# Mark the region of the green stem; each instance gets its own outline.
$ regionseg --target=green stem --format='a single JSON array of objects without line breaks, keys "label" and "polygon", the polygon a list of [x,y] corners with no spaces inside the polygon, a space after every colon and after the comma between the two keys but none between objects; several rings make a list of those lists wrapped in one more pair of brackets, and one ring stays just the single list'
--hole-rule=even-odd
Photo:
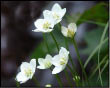
[{"label": "green stem", "polygon": [[[50,32],[50,34],[52,37],[56,45],[58,51],[59,53],[59,46],[52,32]],[[67,79],[70,79],[68,78],[70,77],[66,76]],[[66,74],[67,74],[65,70],[64,70]],[[68,68],[71,70],[70,68],[72,67]],[[72,72],[73,72],[73,71],[72,70]]]},{"label": "green stem", "polygon": [[78,49],[76,42],[73,37],[72,41],[75,48],[77,54],[78,60],[81,66],[81,68],[87,81],[89,82],[87,76],[86,72],[85,71],[84,67],[82,63]]},{"label": "green stem", "polygon": [[[74,71],[77,76],[78,74],[78,73],[73,62],[71,55],[69,54],[70,61],[72,65],[73,71]],[[64,36],[65,43],[67,50],[69,50],[68,43],[65,37]]]},{"label": "green stem", "polygon": [[45,37],[45,34],[43,32],[43,37],[45,42],[46,48],[47,46],[48,53],[50,53],[49,47]]},{"label": "green stem", "polygon": [[40,84],[35,77],[34,75],[32,79],[34,81],[37,87],[41,86],[40,85]]},{"label": "green stem", "polygon": [[[59,76],[56,74],[55,76],[58,82],[60,87],[62,87],[62,82]],[[48,53],[50,53],[47,41],[46,42],[45,34],[43,34],[43,37],[48,51]],[[52,71],[51,67],[50,70]]]},{"label": "green stem", "polygon": [[72,87],[72,83],[69,78],[67,73],[69,73],[65,70],[64,70],[66,78],[67,79],[70,86]]},{"label": "green stem", "polygon": [[20,84],[17,80],[16,83],[17,88],[20,88]]},{"label": "green stem", "polygon": [[52,32],[50,32],[50,34],[52,37],[55,43],[59,53],[59,46]]},{"label": "green stem", "polygon": [[[63,85],[61,80],[59,76],[60,75],[55,74],[55,76],[58,82],[60,87],[63,87]],[[50,70],[52,71],[51,67]]]}]

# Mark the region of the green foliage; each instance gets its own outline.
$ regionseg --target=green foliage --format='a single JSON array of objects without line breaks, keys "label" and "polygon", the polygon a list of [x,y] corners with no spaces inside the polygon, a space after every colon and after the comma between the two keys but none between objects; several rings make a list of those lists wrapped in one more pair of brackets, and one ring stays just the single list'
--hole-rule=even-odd
[{"label": "green foliage", "polygon": [[[96,22],[100,22],[102,24],[106,24],[106,23],[108,20],[108,12],[106,7],[108,6],[104,3],[100,3],[87,10],[81,15],[79,19],[80,19],[77,23],[78,25],[84,22],[83,21],[83,20],[87,21],[90,20]],[[81,20],[82,20],[82,21],[81,22]]]}]

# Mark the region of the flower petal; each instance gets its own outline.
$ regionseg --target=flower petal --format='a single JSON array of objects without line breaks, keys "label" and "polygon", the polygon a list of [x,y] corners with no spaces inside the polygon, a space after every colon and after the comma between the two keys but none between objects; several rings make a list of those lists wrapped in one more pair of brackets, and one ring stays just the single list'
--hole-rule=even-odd
[{"label": "flower petal", "polygon": [[30,79],[28,78],[21,72],[19,72],[16,77],[15,80],[16,80],[21,83],[21,84],[26,82],[26,81]]},{"label": "flower petal", "polygon": [[42,24],[44,23],[44,19],[37,19],[34,23],[37,28],[40,29],[38,28],[42,29]]},{"label": "flower petal", "polygon": [[45,58],[46,59],[50,61],[51,63],[52,61],[52,56],[49,54],[47,54]]},{"label": "flower petal", "polygon": [[55,6],[52,7],[52,11],[59,12],[60,12],[61,8],[61,6],[57,3],[53,5]]},{"label": "flower petal", "polygon": [[52,74],[56,74],[59,73],[64,70],[65,66],[65,65],[61,66],[58,66],[53,69]]},{"label": "flower petal", "polygon": [[52,15],[51,11],[47,10],[44,10],[43,13],[44,19],[50,20],[48,19],[51,19],[49,18],[53,16]]},{"label": "flower petal", "polygon": [[43,66],[44,60],[43,58],[39,58],[38,61],[38,62],[41,66],[42,64]]},{"label": "flower petal", "polygon": [[[45,33],[50,32],[54,29],[46,29],[48,30],[40,29],[36,29],[31,31],[38,32],[42,32]],[[53,27],[53,26],[52,25],[52,27]]]},{"label": "flower petal", "polygon": [[31,31],[37,32],[41,32],[41,30],[37,29]]},{"label": "flower petal", "polygon": [[44,65],[40,65],[36,67],[39,69],[45,69]]},{"label": "flower petal", "polygon": [[69,29],[75,33],[77,31],[77,27],[75,23],[70,23],[68,26]]},{"label": "flower petal", "polygon": [[36,59],[31,59],[30,63],[35,69],[36,67]]},{"label": "flower petal", "polygon": [[66,8],[65,8],[61,10],[60,13],[61,18],[65,15],[66,11]]},{"label": "flower petal", "polygon": [[62,57],[66,57],[64,58],[68,60],[68,57],[69,51],[68,51],[63,47],[62,46],[59,52],[59,55]]},{"label": "flower petal", "polygon": [[26,62],[22,62],[21,67],[20,65],[21,72],[24,72],[25,69],[30,68],[31,68],[31,65],[30,64]]},{"label": "flower petal", "polygon": [[66,27],[62,26],[61,29],[62,34],[66,37],[67,37],[67,35],[68,29]]},{"label": "flower petal", "polygon": [[52,64],[55,66],[60,66],[60,65],[59,62],[60,64],[60,59],[59,55],[55,55],[52,59]]}]

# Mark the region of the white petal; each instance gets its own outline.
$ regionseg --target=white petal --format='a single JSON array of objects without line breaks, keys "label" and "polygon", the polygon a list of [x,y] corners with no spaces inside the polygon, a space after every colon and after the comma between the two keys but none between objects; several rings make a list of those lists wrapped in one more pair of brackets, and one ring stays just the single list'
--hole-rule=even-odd
[{"label": "white petal", "polygon": [[57,3],[53,5],[55,6],[52,7],[52,11],[59,12],[61,10],[61,6]]},{"label": "white petal", "polygon": [[[45,33],[50,32],[54,29],[46,29],[48,30],[42,29],[36,29],[31,31],[38,32],[42,32]],[[53,27],[53,26],[52,25],[52,27]]]},{"label": "white petal", "polygon": [[59,55],[55,55],[52,59],[52,64],[55,66],[60,66],[60,65],[59,62],[60,64],[60,59]]},{"label": "white petal", "polygon": [[44,69],[46,68],[42,65],[37,66],[38,69]]},{"label": "white petal", "polygon": [[63,66],[59,66],[54,68],[52,72],[52,74],[56,74],[59,73],[64,70],[65,66],[64,64]]},{"label": "white petal", "polygon": [[51,14],[52,15],[51,11],[47,10],[44,10],[43,13],[44,19],[48,19],[46,20],[50,19],[50,15],[52,18]]},{"label": "white petal", "polygon": [[16,77],[16,80],[21,83],[24,83],[28,80],[30,79],[28,78],[21,72],[19,72]]},{"label": "white petal", "polygon": [[65,15],[66,11],[66,8],[65,8],[61,10],[60,13],[61,18]]},{"label": "white petal", "polygon": [[41,30],[39,29],[36,29],[31,31],[35,32],[41,32]]},{"label": "white petal", "polygon": [[75,23],[70,23],[68,26],[69,29],[75,33],[77,31],[77,27]]},{"label": "white petal", "polygon": [[51,63],[52,59],[52,56],[48,54],[47,54],[45,58],[46,59],[50,61]]},{"label": "white petal", "polygon": [[39,58],[38,61],[38,62],[42,67],[44,63],[44,59],[43,58]]},{"label": "white petal", "polygon": [[34,23],[37,28],[40,29],[38,28],[42,29],[42,24],[44,23],[44,19],[37,19]]},{"label": "white petal", "polygon": [[67,35],[68,29],[66,27],[62,26],[61,29],[62,34],[66,37],[67,37]]},{"label": "white petal", "polygon": [[59,55],[63,57],[66,57],[64,58],[68,60],[68,57],[69,51],[65,50],[67,49],[63,47],[62,46],[59,52]]},{"label": "white petal", "polygon": [[30,64],[34,67],[32,68],[36,68],[36,59],[31,59]]},{"label": "white petal", "polygon": [[25,69],[30,68],[31,68],[31,67],[30,63],[24,62],[23,61],[20,67],[22,73],[23,72],[24,72]]}]

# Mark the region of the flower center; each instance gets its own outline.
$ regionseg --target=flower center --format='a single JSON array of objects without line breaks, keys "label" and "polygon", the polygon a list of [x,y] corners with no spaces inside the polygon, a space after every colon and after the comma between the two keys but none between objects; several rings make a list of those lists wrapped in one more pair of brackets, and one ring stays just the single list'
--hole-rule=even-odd
[{"label": "flower center", "polygon": [[47,28],[48,30],[51,24],[47,21],[43,24],[43,28],[47,30]]},{"label": "flower center", "polygon": [[74,33],[75,32],[72,32],[69,28],[68,30],[68,34],[67,32],[68,37],[73,37]]},{"label": "flower center", "polygon": [[60,65],[62,65],[66,64],[66,59],[65,58],[61,58],[60,61]]},{"label": "flower center", "polygon": [[53,17],[57,20],[60,18],[58,14],[54,13],[53,12]]},{"label": "flower center", "polygon": [[46,60],[44,65],[47,69],[48,68],[52,65],[51,62]]},{"label": "flower center", "polygon": [[29,68],[24,70],[26,76],[29,77],[31,76],[32,72],[33,71]]}]

